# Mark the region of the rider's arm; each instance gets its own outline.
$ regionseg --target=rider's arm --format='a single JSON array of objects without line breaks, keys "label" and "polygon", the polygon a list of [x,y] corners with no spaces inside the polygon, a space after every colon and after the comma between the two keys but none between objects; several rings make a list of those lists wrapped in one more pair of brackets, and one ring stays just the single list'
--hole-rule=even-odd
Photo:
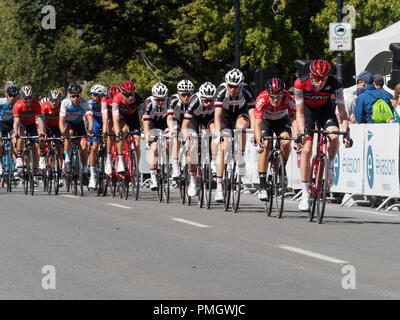
[{"label": "rider's arm", "polygon": [[188,130],[191,120],[186,118],[185,118],[182,123],[182,127],[181,130],[183,135],[186,141],[188,138]]},{"label": "rider's arm", "polygon": [[101,111],[102,117],[103,129],[102,127],[103,134],[107,133],[108,119],[108,104],[105,97],[103,97],[101,101]]},{"label": "rider's arm", "polygon": [[295,88],[295,92],[296,110],[296,119],[297,129],[298,133],[303,134],[304,134],[305,126],[304,107],[303,91]]},{"label": "rider's arm", "polygon": [[221,120],[222,112],[223,108],[221,107],[215,107],[214,116],[215,128],[216,134],[218,134],[219,136],[221,129]]},{"label": "rider's arm", "polygon": [[114,132],[117,136],[121,130],[120,127],[119,118],[120,120],[119,109],[119,103],[120,105],[119,99],[119,95],[115,95],[117,96],[114,96],[112,104],[112,116],[114,131]]},{"label": "rider's arm", "polygon": [[258,146],[261,142],[261,138],[262,134],[261,131],[263,119],[256,118],[255,120],[254,127],[254,137],[256,141],[256,143]]},{"label": "rider's arm", "polygon": [[20,123],[19,114],[19,105],[14,105],[13,112],[13,118],[14,120],[13,125],[13,129],[15,134],[18,135],[19,131],[18,132],[19,121]]}]

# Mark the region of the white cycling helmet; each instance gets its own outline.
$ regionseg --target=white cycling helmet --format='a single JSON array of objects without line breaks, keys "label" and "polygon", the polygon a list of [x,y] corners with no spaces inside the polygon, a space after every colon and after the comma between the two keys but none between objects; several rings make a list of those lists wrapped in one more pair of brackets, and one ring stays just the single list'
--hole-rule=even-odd
[{"label": "white cycling helmet", "polygon": [[201,98],[208,99],[213,99],[215,96],[217,90],[215,86],[211,83],[209,82],[205,82],[200,86],[199,90]]},{"label": "white cycling helmet", "polygon": [[189,80],[182,80],[178,83],[177,87],[178,91],[183,91],[185,92],[189,91],[193,92],[194,91],[194,87],[193,83]]},{"label": "white cycling helmet", "polygon": [[152,95],[156,98],[166,98],[168,94],[168,89],[163,83],[159,82],[152,87]]},{"label": "white cycling helmet", "polygon": [[91,94],[94,94],[106,96],[108,93],[107,89],[102,85],[94,85],[90,90]]},{"label": "white cycling helmet", "polygon": [[20,94],[22,98],[28,97],[32,97],[33,95],[33,90],[31,86],[30,85],[27,85],[23,86],[20,90]]},{"label": "white cycling helmet", "polygon": [[225,78],[225,82],[230,85],[235,86],[237,86],[243,83],[244,79],[244,76],[242,72],[238,69],[232,69],[226,74]]}]

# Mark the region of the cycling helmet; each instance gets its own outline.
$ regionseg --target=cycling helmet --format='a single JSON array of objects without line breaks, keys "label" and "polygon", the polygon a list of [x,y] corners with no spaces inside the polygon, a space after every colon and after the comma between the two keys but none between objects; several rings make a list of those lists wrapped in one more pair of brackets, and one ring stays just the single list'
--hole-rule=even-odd
[{"label": "cycling helmet", "polygon": [[269,94],[282,94],[284,89],[285,89],[285,83],[279,78],[273,78],[267,80],[265,85],[267,90]]},{"label": "cycling helmet", "polygon": [[190,91],[194,91],[194,87],[193,83],[189,80],[183,80],[179,82],[177,86],[178,91],[185,91],[183,92]]},{"label": "cycling helmet", "polygon": [[31,86],[27,85],[25,86],[23,86],[20,90],[20,94],[22,98],[28,97],[32,97],[33,95],[33,90]]},{"label": "cycling helmet", "polygon": [[44,97],[40,100],[40,104],[44,104],[42,103],[49,101],[49,98],[48,97]]},{"label": "cycling helmet", "polygon": [[320,59],[318,60],[314,60],[310,65],[310,75],[313,77],[317,77],[321,78],[322,77],[326,77],[330,75],[331,71],[331,66],[327,61]]},{"label": "cycling helmet", "polygon": [[79,84],[75,83],[71,83],[68,88],[68,93],[73,94],[80,94],[82,92],[82,88]]},{"label": "cycling helmet", "polygon": [[231,69],[225,76],[225,81],[228,85],[237,86],[243,83],[244,79],[244,76],[242,72],[238,69]]},{"label": "cycling helmet", "polygon": [[90,90],[91,94],[95,94],[105,96],[107,95],[107,89],[102,85],[94,85]]},{"label": "cycling helmet", "polygon": [[216,86],[209,82],[205,82],[200,86],[199,90],[201,98],[208,99],[212,99],[215,97],[216,91]]},{"label": "cycling helmet", "polygon": [[112,85],[109,89],[109,95],[112,99],[119,91],[120,93],[119,89],[119,86],[117,85]]},{"label": "cycling helmet", "polygon": [[18,89],[16,85],[14,84],[9,86],[8,86],[6,90],[6,93],[10,96],[14,96],[18,95]]},{"label": "cycling helmet", "polygon": [[153,86],[152,89],[152,95],[156,98],[166,98],[168,94],[168,89],[163,83],[159,82]]},{"label": "cycling helmet", "polygon": [[122,92],[124,94],[132,94],[134,92],[135,88],[135,84],[131,81],[126,81],[122,83],[119,88],[120,92]]},{"label": "cycling helmet", "polygon": [[50,91],[48,95],[49,100],[61,100],[62,98],[62,94],[60,90],[56,89],[51,91]]}]

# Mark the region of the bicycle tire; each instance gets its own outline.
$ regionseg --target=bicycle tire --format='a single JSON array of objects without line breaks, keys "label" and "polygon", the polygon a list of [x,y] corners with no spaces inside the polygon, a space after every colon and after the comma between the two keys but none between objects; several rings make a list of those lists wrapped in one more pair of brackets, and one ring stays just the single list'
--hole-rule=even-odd
[{"label": "bicycle tire", "polygon": [[53,157],[51,152],[50,150],[46,156],[46,169],[41,173],[43,173],[42,176],[46,176],[47,184],[47,191],[49,195],[51,194],[52,190],[53,179],[54,179],[52,167],[53,167]]},{"label": "bicycle tire", "polygon": [[78,170],[78,174],[77,178],[79,179],[79,191],[81,198],[84,194],[83,176],[83,165],[81,153],[80,149],[79,147],[77,151],[78,159],[77,166]]},{"label": "bicycle tire", "polygon": [[97,175],[96,184],[97,192],[97,196],[99,196],[103,195],[104,191],[105,184],[104,173],[104,165],[105,161],[104,156],[104,151],[102,147],[101,146],[98,155],[98,159],[96,169],[97,167],[97,172],[96,177]]},{"label": "bicycle tire", "polygon": [[285,174],[283,158],[281,153],[278,153],[275,158],[274,165],[274,193],[275,201],[276,217],[281,219],[284,207],[284,197],[285,189],[284,191],[285,185],[284,183],[285,179]]},{"label": "bicycle tire", "polygon": [[224,173],[223,186],[224,202],[223,200],[224,207],[224,211],[228,211],[229,209],[231,193],[231,178],[230,180],[231,173],[228,168],[230,164],[226,164],[228,165],[225,165]]},{"label": "bicycle tire", "polygon": [[11,146],[10,146],[8,151],[7,166],[7,172],[8,170],[7,179],[7,192],[12,192],[12,182],[13,178],[12,161],[12,157]]},{"label": "bicycle tire", "polygon": [[318,194],[316,206],[317,212],[317,223],[320,224],[322,223],[324,215],[326,203],[327,186],[328,180],[328,160],[326,156],[321,160],[322,168],[323,169],[320,168],[318,176]]},{"label": "bicycle tire", "polygon": [[58,158],[59,157],[56,157],[55,162],[54,168],[53,168],[54,186],[54,191],[55,195],[57,195],[59,194],[60,182],[60,178],[61,172],[59,163]]},{"label": "bicycle tire", "polygon": [[314,218],[316,201],[315,203],[316,189],[316,174],[319,161],[314,157],[312,161],[310,176],[309,183],[310,194],[309,195],[309,200],[308,221],[312,222]]},{"label": "bicycle tire", "polygon": [[238,211],[240,202],[240,197],[242,186],[242,179],[238,171],[238,166],[235,160],[234,164],[234,168],[231,175],[231,189],[232,189],[231,193],[232,203],[232,212],[235,213]]},{"label": "bicycle tire", "polygon": [[197,165],[196,172],[197,170],[196,176],[197,174],[197,184],[198,190],[197,194],[198,200],[198,207],[201,208],[203,207],[204,203],[204,189],[203,178],[202,167],[200,163]]},{"label": "bicycle tire", "polygon": [[213,180],[211,168],[210,164],[206,164],[204,165],[203,166],[203,173],[202,171],[203,177],[203,187],[205,195],[205,207],[206,209],[210,209],[212,196],[212,184]]},{"label": "bicycle tire", "polygon": [[167,160],[167,164],[163,164],[162,167],[162,180],[164,197],[164,201],[165,203],[169,203],[170,195],[170,166]]},{"label": "bicycle tire", "polygon": [[140,186],[140,182],[139,169],[137,155],[136,151],[133,151],[131,155],[131,180],[132,192],[132,196],[135,201],[138,200]]},{"label": "bicycle tire", "polygon": [[162,166],[158,165],[157,172],[157,198],[160,203],[162,202],[163,198],[163,191],[162,174]]}]

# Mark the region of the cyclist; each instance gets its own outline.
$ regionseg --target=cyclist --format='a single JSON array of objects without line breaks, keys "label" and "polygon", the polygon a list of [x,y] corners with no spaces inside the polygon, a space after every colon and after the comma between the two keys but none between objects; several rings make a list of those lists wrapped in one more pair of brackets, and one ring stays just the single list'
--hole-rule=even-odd
[{"label": "cyclist", "polygon": [[[102,85],[95,85],[90,89],[91,97],[88,103],[93,117],[93,125],[94,123],[93,132],[94,135],[100,135],[101,132],[107,124],[108,118],[107,101],[104,100],[108,93],[107,89]],[[95,136],[92,140],[92,145],[90,154],[89,159],[90,168],[90,172],[89,189],[96,189],[96,181],[95,177],[96,173],[97,156],[99,145],[99,138]],[[106,104],[105,109],[103,106],[104,101]]]},{"label": "cyclist", "polygon": [[[264,136],[271,136],[275,133],[276,136],[287,137],[291,137],[291,126],[293,127],[295,120],[295,102],[288,91],[286,91],[284,82],[279,78],[268,79],[265,85],[266,89],[260,93],[256,100],[254,137],[257,145],[259,145],[258,168],[260,183],[260,190],[257,197],[264,202],[268,196],[266,189],[266,177],[267,161],[271,150],[272,144],[272,140],[265,140],[262,144],[260,139]],[[286,140],[281,140],[281,150],[285,168],[290,154],[290,141]]]},{"label": "cyclist", "polygon": [[[14,122],[13,127],[17,140],[17,151],[16,168],[23,168],[22,151],[23,153],[24,141],[21,139],[17,139],[21,136],[44,136],[44,123],[40,103],[35,99],[33,99],[33,90],[31,86],[27,85],[21,88],[20,93],[21,99],[16,102],[13,109]],[[39,147],[36,139],[35,145],[32,149],[34,160],[35,174],[38,174]],[[36,118],[38,122],[38,127],[36,124]]]},{"label": "cyclist", "polygon": [[[199,132],[199,128],[201,125],[210,130],[212,135],[215,135],[214,110],[215,97],[217,90],[213,84],[209,82],[205,82],[200,86],[199,91],[190,98],[189,107],[185,114],[182,126],[182,132],[187,142],[192,134],[194,137],[193,142],[191,145],[188,158],[189,158],[189,163],[190,181],[188,189],[188,196],[192,197],[196,195],[197,191],[197,188],[195,176],[196,164],[193,164],[191,160],[192,158],[190,154],[193,152],[197,152],[197,137]],[[216,145],[212,143],[213,154],[216,154]]]},{"label": "cyclist", "polygon": [[[111,134],[113,133],[112,110],[112,102],[114,97],[119,91],[119,85],[112,85],[109,89],[108,96],[104,97],[103,95],[101,102],[102,106],[103,122],[103,133]],[[107,142],[107,153],[105,165],[105,173],[108,175],[112,173],[112,157],[113,139],[111,136],[107,136],[106,140]],[[105,121],[105,113],[107,116],[107,121]]]},{"label": "cyclist", "polygon": [[135,84],[131,81],[125,81],[120,85],[119,90],[120,92],[114,96],[112,104],[112,113],[113,117],[114,131],[118,137],[117,147],[118,159],[117,172],[123,173],[125,169],[123,158],[123,151],[125,138],[123,132],[133,131],[134,135],[135,151],[136,149],[139,163],[140,161],[140,149],[141,127],[139,116],[139,108],[143,101],[142,97],[135,92]]},{"label": "cyclist", "polygon": [[[233,129],[246,130],[249,124],[249,108],[254,108],[255,104],[252,93],[248,85],[244,82],[244,75],[239,69],[233,69],[228,72],[225,77],[225,83],[222,83],[217,89],[215,108],[215,119],[216,135],[215,142],[219,144],[217,159],[217,188],[215,198],[215,202],[223,202],[222,178],[224,170],[224,150],[228,147],[228,142],[225,138],[223,145],[219,143],[221,135],[231,135]],[[246,134],[242,133],[240,151],[242,157],[245,150],[246,140]],[[239,175],[245,175],[245,165],[242,160],[239,165]]]},{"label": "cyclist", "polygon": [[194,89],[193,83],[189,80],[184,79],[180,81],[177,85],[177,93],[173,95],[169,98],[168,109],[168,119],[167,117],[168,126],[170,129],[171,143],[173,143],[172,150],[173,155],[172,178],[175,179],[179,177],[178,155],[178,151],[180,147],[180,143],[177,138],[179,132],[181,128],[185,113],[188,108],[189,99],[193,95]]},{"label": "cyclist", "polygon": [[[61,102],[59,127],[63,137],[67,137],[64,143],[64,163],[66,171],[71,170],[71,160],[72,144],[69,138],[74,135],[79,136],[86,136],[86,131],[84,123],[84,117],[86,114],[89,125],[89,135],[93,135],[93,129],[94,125],[93,121],[92,112],[89,107],[87,100],[81,97],[82,87],[76,83],[71,83],[68,88],[68,97]],[[88,151],[87,138],[82,138],[80,144],[82,155],[82,165],[83,169],[82,172],[84,176],[84,184],[87,185],[88,171],[87,165],[88,159]]]},{"label": "cyclist", "polygon": [[[40,99],[45,101],[41,105],[41,110],[45,123],[45,129],[47,137],[57,138],[61,138],[61,133],[59,125],[60,112],[62,97],[62,93],[57,89],[50,91],[46,100]],[[60,167],[61,167],[63,159],[63,147],[61,142],[57,142],[56,145],[58,159]],[[40,169],[44,170],[46,167],[46,162],[42,149],[39,164]]]},{"label": "cyclist", "polygon": [[[304,134],[305,128],[314,129],[316,125],[321,128],[332,131],[339,131],[339,124],[335,112],[336,106],[331,96],[335,94],[339,115],[342,120],[342,130],[347,132],[348,126],[348,116],[344,104],[343,87],[338,81],[336,77],[331,74],[331,65],[325,60],[320,59],[314,61],[310,64],[309,73],[297,79],[294,85],[295,91],[296,111],[296,118],[298,131],[302,139],[301,165],[300,166],[301,177],[303,185],[302,197],[299,204],[300,211],[308,211],[309,207],[309,197],[308,186],[310,174],[310,159],[312,155],[312,136],[305,138]],[[330,184],[334,181],[334,159],[337,153],[339,146],[339,140],[337,134],[332,134],[328,136],[328,156]],[[345,147],[350,147],[350,140],[349,136],[344,136]]]},{"label": "cyclist", "polygon": [[[155,129],[162,130],[166,135],[169,131],[167,123],[168,107],[168,88],[160,82],[159,82],[152,87],[152,96],[147,98],[144,105],[145,109],[145,112],[143,116],[143,124],[145,141],[150,147],[148,161],[151,177],[151,183],[150,187],[152,191],[157,190],[156,167],[157,162],[156,159],[158,151],[156,141],[151,137],[157,136]],[[168,143],[166,144],[167,152],[169,152]]]},{"label": "cyclist", "polygon": [[[10,84],[6,89],[6,98],[0,98],[0,141],[2,137],[6,137],[11,136],[13,128],[13,107],[17,100],[18,94],[18,87],[14,84]],[[0,160],[0,176],[3,172],[2,162]],[[14,136],[11,145],[10,143],[10,148],[12,148],[16,141]],[[2,146],[0,143],[0,151],[2,151]]]}]

